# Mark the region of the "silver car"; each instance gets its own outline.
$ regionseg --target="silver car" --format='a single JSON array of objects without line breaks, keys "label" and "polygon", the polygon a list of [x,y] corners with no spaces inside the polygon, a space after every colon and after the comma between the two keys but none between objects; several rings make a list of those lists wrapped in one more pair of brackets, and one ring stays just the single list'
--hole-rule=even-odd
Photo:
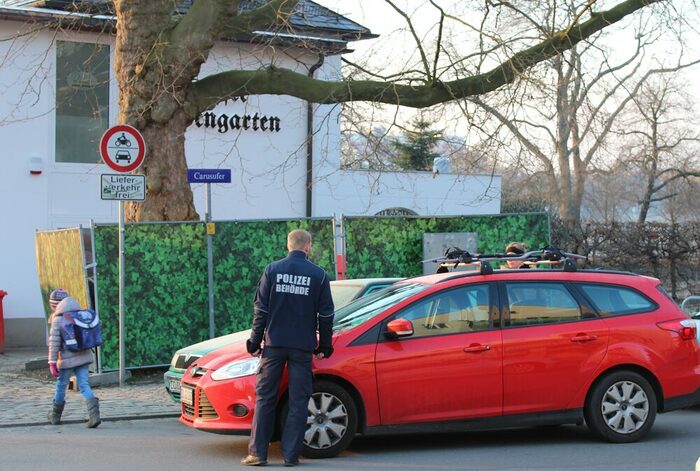
[{"label": "silver car", "polygon": [[689,315],[696,325],[698,342],[700,343],[700,296],[687,296],[681,304],[681,309]]}]

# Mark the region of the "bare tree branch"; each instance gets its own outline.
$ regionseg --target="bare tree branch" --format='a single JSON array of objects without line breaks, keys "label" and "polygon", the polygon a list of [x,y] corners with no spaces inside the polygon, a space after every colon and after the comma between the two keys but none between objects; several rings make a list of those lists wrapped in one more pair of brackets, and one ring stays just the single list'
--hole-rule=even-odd
[{"label": "bare tree branch", "polygon": [[[188,100],[188,115],[193,116],[212,107],[224,99],[249,94],[286,94],[317,103],[334,103],[352,101],[369,101],[394,104],[418,108],[423,108],[461,98],[485,94],[514,81],[519,74],[536,64],[555,56],[633,13],[660,0],[626,0],[609,10],[592,14],[589,20],[553,34],[543,41],[515,54],[508,60],[486,73],[433,85],[416,86],[368,81],[334,82],[313,79],[286,69],[270,67],[266,69],[254,71],[229,71],[207,77],[193,84]],[[423,59],[428,72],[427,59]]]}]

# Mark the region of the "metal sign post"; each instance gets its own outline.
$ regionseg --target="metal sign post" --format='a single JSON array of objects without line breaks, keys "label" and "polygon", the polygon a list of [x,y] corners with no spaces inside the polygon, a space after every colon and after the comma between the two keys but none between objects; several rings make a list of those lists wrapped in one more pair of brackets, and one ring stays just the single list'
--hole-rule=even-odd
[{"label": "metal sign post", "polygon": [[188,182],[193,183],[204,183],[206,195],[205,217],[207,250],[208,295],[209,307],[209,337],[214,338],[216,334],[215,329],[214,273],[213,260],[213,240],[212,236],[215,235],[215,225],[212,221],[211,198],[211,183],[231,183],[231,169],[188,169]]},{"label": "metal sign post", "polygon": [[125,279],[125,228],[124,201],[144,201],[146,194],[146,175],[125,175],[123,174],[135,170],[143,163],[146,150],[144,138],[139,131],[129,125],[118,125],[107,130],[102,136],[99,147],[102,159],[110,168],[121,173],[116,175],[101,174],[101,200],[118,200],[118,256],[119,290],[118,298],[119,312],[119,387],[124,386],[125,378],[125,305],[124,301]]},{"label": "metal sign post", "polygon": [[333,213],[333,230],[334,236],[333,241],[334,245],[335,265],[335,274],[336,280],[340,280],[347,279],[347,261],[345,241],[345,234],[343,222],[343,216],[341,212],[339,218]]},{"label": "metal sign post", "polygon": [[125,321],[124,298],[125,280],[124,257],[125,253],[124,246],[125,222],[124,213],[124,201],[119,201],[118,203],[118,265],[119,287],[118,299],[119,311],[119,324],[118,328],[119,336],[119,386],[123,386],[125,381]]},{"label": "metal sign post", "polygon": [[207,182],[205,185],[206,197],[205,220],[207,228],[207,232],[206,239],[207,243],[208,277],[208,290],[209,312],[209,338],[215,338],[214,296],[213,258],[213,248],[212,231],[210,230],[211,218],[211,184]]}]

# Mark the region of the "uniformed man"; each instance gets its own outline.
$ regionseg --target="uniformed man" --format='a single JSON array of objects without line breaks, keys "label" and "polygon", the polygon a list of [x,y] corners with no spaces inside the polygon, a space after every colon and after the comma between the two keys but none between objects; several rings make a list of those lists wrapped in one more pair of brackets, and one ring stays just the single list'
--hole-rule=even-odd
[{"label": "uniformed man", "polygon": [[[268,447],[274,428],[277,395],[282,374],[286,364],[288,372],[288,413],[281,439],[281,448],[285,466],[297,466],[307,425],[308,403],[313,389],[312,354],[318,359],[329,358],[333,352],[331,341],[334,309],[328,276],[325,271],[307,259],[311,249],[311,235],[306,231],[298,229],[289,233],[287,239],[288,256],[267,266],[262,276],[255,296],[253,326],[250,338],[247,342],[247,351],[254,356],[262,355],[256,383],[256,403],[250,440],[248,449],[249,455],[240,462],[245,465],[258,466],[267,464]],[[264,348],[260,347],[264,338]]]}]

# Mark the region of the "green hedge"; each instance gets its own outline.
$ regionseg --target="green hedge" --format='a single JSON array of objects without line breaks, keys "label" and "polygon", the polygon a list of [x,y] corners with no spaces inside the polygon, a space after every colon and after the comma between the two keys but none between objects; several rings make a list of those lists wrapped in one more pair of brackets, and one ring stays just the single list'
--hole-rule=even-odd
[{"label": "green hedge", "polygon": [[[125,266],[127,274],[125,282],[125,367],[134,367],[169,363],[173,353],[178,349],[208,338],[209,322],[205,225],[201,223],[164,223],[160,224],[128,224],[125,229]],[[257,283],[267,263],[286,256],[286,234],[297,227],[308,229],[314,236],[312,259],[333,275],[333,254],[332,221],[325,220],[283,221],[217,222],[213,245],[216,336],[249,328],[252,320],[252,304]],[[118,368],[118,234],[116,226],[97,226],[95,233],[95,242],[98,267],[97,288],[104,343],[102,349],[103,368]]]},{"label": "green hedge", "polygon": [[501,253],[507,243],[513,241],[524,242],[531,249],[540,248],[549,244],[549,220],[546,213],[532,213],[530,214],[483,216],[444,217],[426,217],[346,218],[344,222],[346,234],[348,278],[379,277],[408,277],[422,275],[423,233],[466,232],[477,233],[480,253]]},{"label": "green hedge", "polygon": [[[184,223],[180,224],[128,224],[125,228],[125,367],[168,364],[175,349],[206,338],[208,330],[208,311],[205,226],[201,223]],[[95,252],[98,265],[97,285],[98,301],[103,333],[102,359],[104,368],[117,368],[118,362],[118,231],[116,226],[97,226],[95,232]]]},{"label": "green hedge", "polygon": [[270,262],[286,256],[286,235],[293,229],[300,228],[308,230],[313,236],[311,260],[326,270],[332,279],[334,270],[333,229],[332,219],[310,219],[312,220],[282,221],[222,222],[216,223],[216,234],[213,245],[215,300],[216,334],[221,335],[246,329],[251,327],[254,297],[256,288],[265,266]]}]

